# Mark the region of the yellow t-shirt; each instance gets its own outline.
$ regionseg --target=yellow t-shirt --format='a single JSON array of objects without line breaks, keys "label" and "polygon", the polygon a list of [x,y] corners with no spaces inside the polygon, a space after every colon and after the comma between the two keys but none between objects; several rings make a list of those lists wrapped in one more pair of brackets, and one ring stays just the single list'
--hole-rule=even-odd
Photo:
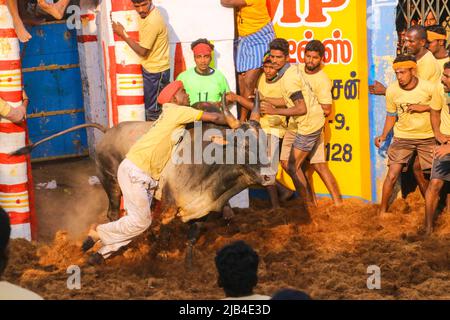
[{"label": "yellow t-shirt", "polygon": [[433,104],[432,109],[435,110],[440,111],[440,117],[441,121],[440,128],[440,132],[445,135],[449,135],[450,137],[450,108],[449,110],[450,99],[449,95],[445,92],[444,93],[443,86],[440,91],[441,93],[441,104],[434,106]]},{"label": "yellow t-shirt", "polygon": [[33,292],[10,283],[5,281],[0,281],[0,300],[43,300],[43,298],[37,294]]},{"label": "yellow t-shirt", "polygon": [[145,19],[139,19],[139,44],[143,47],[150,50],[149,55],[141,61],[143,68],[150,73],[158,73],[170,69],[169,54],[169,45],[168,30],[165,22],[158,9],[155,7]]},{"label": "yellow t-shirt", "polygon": [[182,134],[185,125],[201,119],[203,112],[194,108],[167,103],[163,105],[163,112],[147,133],[138,140],[131,148],[126,157],[142,170],[151,176],[154,180],[159,180],[162,171],[172,155],[172,149],[178,141]]},{"label": "yellow t-shirt", "polygon": [[[283,138],[285,134],[286,130],[286,117],[277,115],[261,115],[260,122],[261,126],[265,133],[277,136],[279,138]],[[269,98],[282,98],[281,87],[281,81],[279,80],[275,82],[268,83],[264,74],[259,78],[257,85],[258,89],[263,96]]]},{"label": "yellow t-shirt", "polygon": [[240,37],[244,37],[257,32],[265,26],[271,21],[266,4],[266,0],[245,0],[247,5],[239,9],[237,13],[237,19],[238,33]]},{"label": "yellow t-shirt", "polygon": [[440,71],[441,73],[441,77],[444,70],[444,67],[445,63],[446,63],[450,61],[450,58],[449,57],[445,57],[447,58],[437,59],[437,61],[441,69]]},{"label": "yellow t-shirt", "polygon": [[427,81],[434,82],[440,82],[441,76],[441,68],[438,62],[429,50],[421,59],[417,61],[417,76],[422,79]]},{"label": "yellow t-shirt", "polygon": [[1,117],[5,117],[10,113],[11,107],[9,106],[7,102],[0,98],[0,115]]},{"label": "yellow t-shirt", "polygon": [[[292,65],[285,73],[281,79],[282,94],[288,108],[294,107],[294,103],[291,98],[292,94],[300,91],[302,92],[307,109],[307,114],[302,116],[291,117],[289,123],[288,130],[294,131],[296,130],[298,134],[307,135],[315,132],[321,129],[325,123],[325,118],[324,113],[311,85],[306,83],[306,79],[303,65]],[[311,75],[315,78],[314,83],[323,81],[323,74],[320,72],[315,75]],[[329,84],[325,81],[322,85],[326,86]]]},{"label": "yellow t-shirt", "polygon": [[429,112],[417,113],[410,113],[406,112],[407,104],[413,104],[428,105],[432,108],[439,108],[442,102],[438,86],[431,82],[420,79],[417,85],[414,89],[408,91],[400,88],[398,82],[391,84],[386,91],[386,109],[389,114],[398,114],[398,120],[394,127],[394,136],[398,138],[409,139],[423,139],[432,138],[434,135],[432,129]]}]

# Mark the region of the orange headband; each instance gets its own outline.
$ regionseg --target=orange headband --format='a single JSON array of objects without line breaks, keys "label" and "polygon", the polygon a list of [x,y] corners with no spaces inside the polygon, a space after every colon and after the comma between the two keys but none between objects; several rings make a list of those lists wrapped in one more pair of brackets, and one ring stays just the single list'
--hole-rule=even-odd
[{"label": "orange headband", "polygon": [[198,43],[193,49],[194,55],[207,55],[211,54],[212,50],[210,46],[208,44],[202,43]]},{"label": "orange headband", "polygon": [[446,35],[443,35],[435,32],[429,31],[427,31],[427,40],[430,42],[436,40],[446,40]]},{"label": "orange headband", "polygon": [[417,63],[413,61],[401,61],[403,62],[398,62],[393,64],[393,69],[396,70],[402,68],[413,68],[413,69],[417,68]]}]

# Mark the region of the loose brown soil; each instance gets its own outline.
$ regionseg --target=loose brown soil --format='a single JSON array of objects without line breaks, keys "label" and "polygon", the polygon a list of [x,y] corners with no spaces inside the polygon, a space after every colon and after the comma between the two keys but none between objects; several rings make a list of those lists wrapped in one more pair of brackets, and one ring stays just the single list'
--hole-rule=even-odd
[{"label": "loose brown soil", "polygon": [[[224,293],[217,287],[214,260],[216,250],[234,240],[245,240],[257,250],[261,259],[257,292],[270,295],[281,287],[294,287],[310,293],[315,299],[450,299],[450,214],[444,213],[439,217],[435,234],[429,238],[418,237],[417,229],[421,226],[424,214],[424,203],[419,193],[411,194],[407,200],[396,200],[392,208],[393,213],[381,216],[376,214],[377,206],[356,200],[346,200],[344,206],[337,208],[333,207],[330,200],[321,200],[318,208],[311,213],[310,219],[298,210],[296,200],[287,204],[280,212],[272,213],[267,209],[269,203],[258,200],[252,202],[251,209],[237,210],[233,223],[228,225],[219,217],[211,216],[205,224],[205,229],[194,249],[193,267],[188,269],[185,260],[187,226],[177,221],[165,226],[155,222],[150,231],[135,241],[121,254],[108,260],[106,265],[95,267],[88,266],[80,249],[82,239],[91,223],[106,221],[105,214],[107,206],[106,196],[101,187],[88,185],[88,177],[96,173],[90,160],[81,160],[33,166],[35,183],[56,180],[60,186],[55,190],[36,190],[36,202],[39,220],[39,242],[30,243],[23,240],[12,240],[10,247],[10,262],[5,275],[7,280],[33,290],[47,299],[220,299]],[[67,290],[67,267],[78,264],[82,269],[81,290]],[[367,290],[367,268],[370,264],[381,267],[381,290]]]}]

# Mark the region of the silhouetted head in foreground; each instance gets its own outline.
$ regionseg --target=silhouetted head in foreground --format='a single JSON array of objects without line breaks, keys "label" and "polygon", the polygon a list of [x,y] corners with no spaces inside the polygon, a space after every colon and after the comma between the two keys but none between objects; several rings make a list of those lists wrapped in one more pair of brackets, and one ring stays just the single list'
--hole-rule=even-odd
[{"label": "silhouetted head in foreground", "polygon": [[3,208],[0,207],[0,279],[6,267],[8,258],[7,249],[11,231],[9,216],[8,215]]},{"label": "silhouetted head in foreground", "polygon": [[236,241],[224,247],[218,251],[215,258],[215,262],[218,273],[218,285],[224,290],[226,297],[241,297],[253,295],[253,290],[256,285],[258,280],[257,275],[259,260],[258,254],[247,244],[243,241]]},{"label": "silhouetted head in foreground", "polygon": [[312,300],[312,299],[309,295],[304,292],[294,289],[287,288],[278,291],[272,296],[271,300]]}]

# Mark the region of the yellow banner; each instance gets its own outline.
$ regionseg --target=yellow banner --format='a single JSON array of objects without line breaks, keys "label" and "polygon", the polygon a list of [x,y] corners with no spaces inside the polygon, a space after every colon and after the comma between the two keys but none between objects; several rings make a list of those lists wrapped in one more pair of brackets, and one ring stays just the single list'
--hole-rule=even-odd
[{"label": "yellow banner", "polygon": [[[326,154],[329,165],[338,182],[341,191],[344,196],[358,197],[371,200],[371,185],[368,110],[368,68],[366,29],[366,1],[348,0],[269,0],[268,5],[272,15],[277,36],[288,40],[290,44],[290,51],[292,63],[303,63],[305,46],[311,39],[317,39],[322,41],[326,49],[325,60],[326,66],[324,70],[333,81],[333,113],[328,119],[326,126]],[[315,173],[314,180],[314,187],[317,194],[329,194],[319,177]]]}]

